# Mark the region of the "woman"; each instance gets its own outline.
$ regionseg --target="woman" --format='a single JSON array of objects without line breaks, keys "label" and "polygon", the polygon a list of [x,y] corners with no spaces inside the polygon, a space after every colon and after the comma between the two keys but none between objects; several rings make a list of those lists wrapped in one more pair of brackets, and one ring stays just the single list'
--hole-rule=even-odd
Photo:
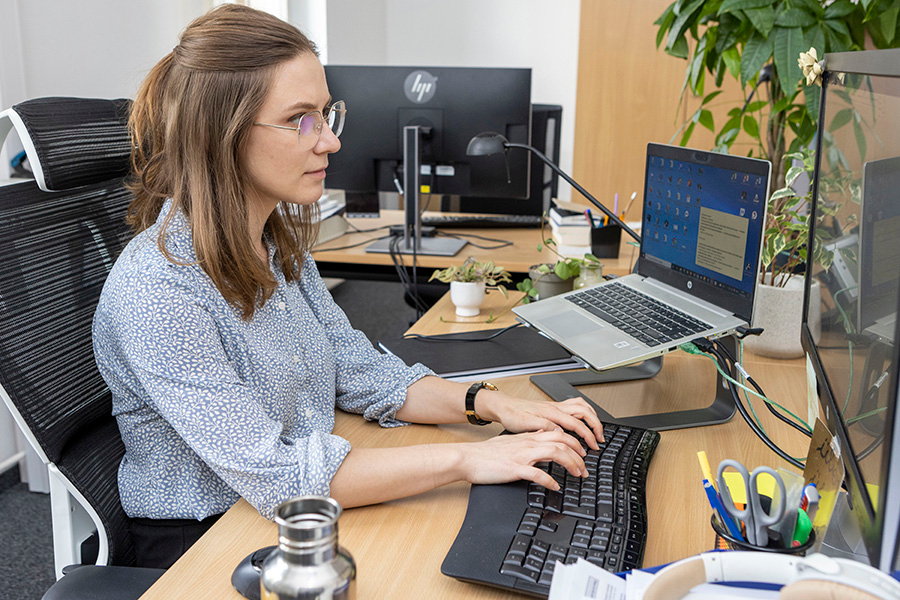
[{"label": "woman", "polygon": [[[483,442],[376,449],[353,448],[333,432],[335,406],[390,427],[409,423],[464,423],[467,385],[443,381],[421,365],[410,366],[375,351],[331,299],[308,252],[313,237],[313,207],[321,194],[329,155],[339,150],[344,105],[332,101],[314,45],[293,27],[263,12],[226,4],[190,23],[176,48],[152,69],[137,95],[130,122],[134,142],[131,221],[137,233],[117,261],[108,278],[94,319],[94,345],[99,369],[112,390],[114,410],[127,449],[118,473],[123,508],[132,518],[139,565],[167,567],[241,496],[269,519],[279,502],[298,494],[330,494],[346,508],[414,495],[457,480],[491,484],[525,478],[557,490],[555,482],[534,463],[553,460],[577,475],[586,475],[581,443],[562,429],[573,431],[595,449],[603,427],[584,400],[556,403],[522,400],[488,389],[475,391],[476,414],[518,433]],[[286,218],[287,205],[300,218]]]}]

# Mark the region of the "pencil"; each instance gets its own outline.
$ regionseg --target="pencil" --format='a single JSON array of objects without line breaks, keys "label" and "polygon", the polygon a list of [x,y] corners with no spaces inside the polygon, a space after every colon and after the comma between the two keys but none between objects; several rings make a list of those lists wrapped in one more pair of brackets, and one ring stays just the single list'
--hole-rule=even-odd
[{"label": "pencil", "polygon": [[707,455],[705,451],[697,451],[698,462],[699,461],[703,476],[713,487],[715,490],[715,484],[712,475]]}]

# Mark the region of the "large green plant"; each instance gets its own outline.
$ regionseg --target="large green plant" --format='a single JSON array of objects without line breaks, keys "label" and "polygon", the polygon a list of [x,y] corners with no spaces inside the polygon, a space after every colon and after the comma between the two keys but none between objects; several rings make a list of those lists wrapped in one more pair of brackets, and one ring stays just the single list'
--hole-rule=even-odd
[{"label": "large green plant", "polygon": [[[785,154],[798,152],[809,145],[816,131],[820,87],[802,87],[798,56],[802,52],[814,47],[821,57],[827,52],[862,50],[869,39],[877,49],[898,46],[899,0],[675,0],[658,19],[657,47],[662,44],[667,53],[687,60],[683,92],[702,98],[701,104],[679,131],[681,145],[687,145],[697,124],[715,133],[715,150],[730,153],[734,144],[749,145],[738,152],[772,160],[775,190],[786,184]],[[717,124],[712,111],[726,76],[739,80],[745,99],[730,109],[724,122]],[[765,93],[758,93],[758,88],[764,85]]]}]

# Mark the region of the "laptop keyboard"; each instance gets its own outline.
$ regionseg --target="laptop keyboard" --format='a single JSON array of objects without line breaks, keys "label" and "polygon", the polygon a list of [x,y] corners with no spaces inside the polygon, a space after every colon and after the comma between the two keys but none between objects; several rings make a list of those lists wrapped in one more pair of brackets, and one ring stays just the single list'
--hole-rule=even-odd
[{"label": "laptop keyboard", "polygon": [[712,327],[708,324],[620,283],[612,283],[577,292],[566,296],[567,300],[595,315],[643,343],[651,347],[700,333]]}]

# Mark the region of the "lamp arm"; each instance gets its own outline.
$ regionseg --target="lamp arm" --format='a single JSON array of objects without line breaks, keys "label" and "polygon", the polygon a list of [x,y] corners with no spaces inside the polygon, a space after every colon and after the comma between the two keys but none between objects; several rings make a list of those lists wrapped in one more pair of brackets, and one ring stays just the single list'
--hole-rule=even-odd
[{"label": "lamp arm", "polygon": [[505,142],[504,147],[509,148],[521,148],[529,151],[539,158],[557,174],[561,177],[593,204],[597,208],[601,211],[639,243],[641,242],[641,237],[623,222],[620,218],[607,208],[570,177],[541,152],[535,148],[529,145],[509,142]]}]

